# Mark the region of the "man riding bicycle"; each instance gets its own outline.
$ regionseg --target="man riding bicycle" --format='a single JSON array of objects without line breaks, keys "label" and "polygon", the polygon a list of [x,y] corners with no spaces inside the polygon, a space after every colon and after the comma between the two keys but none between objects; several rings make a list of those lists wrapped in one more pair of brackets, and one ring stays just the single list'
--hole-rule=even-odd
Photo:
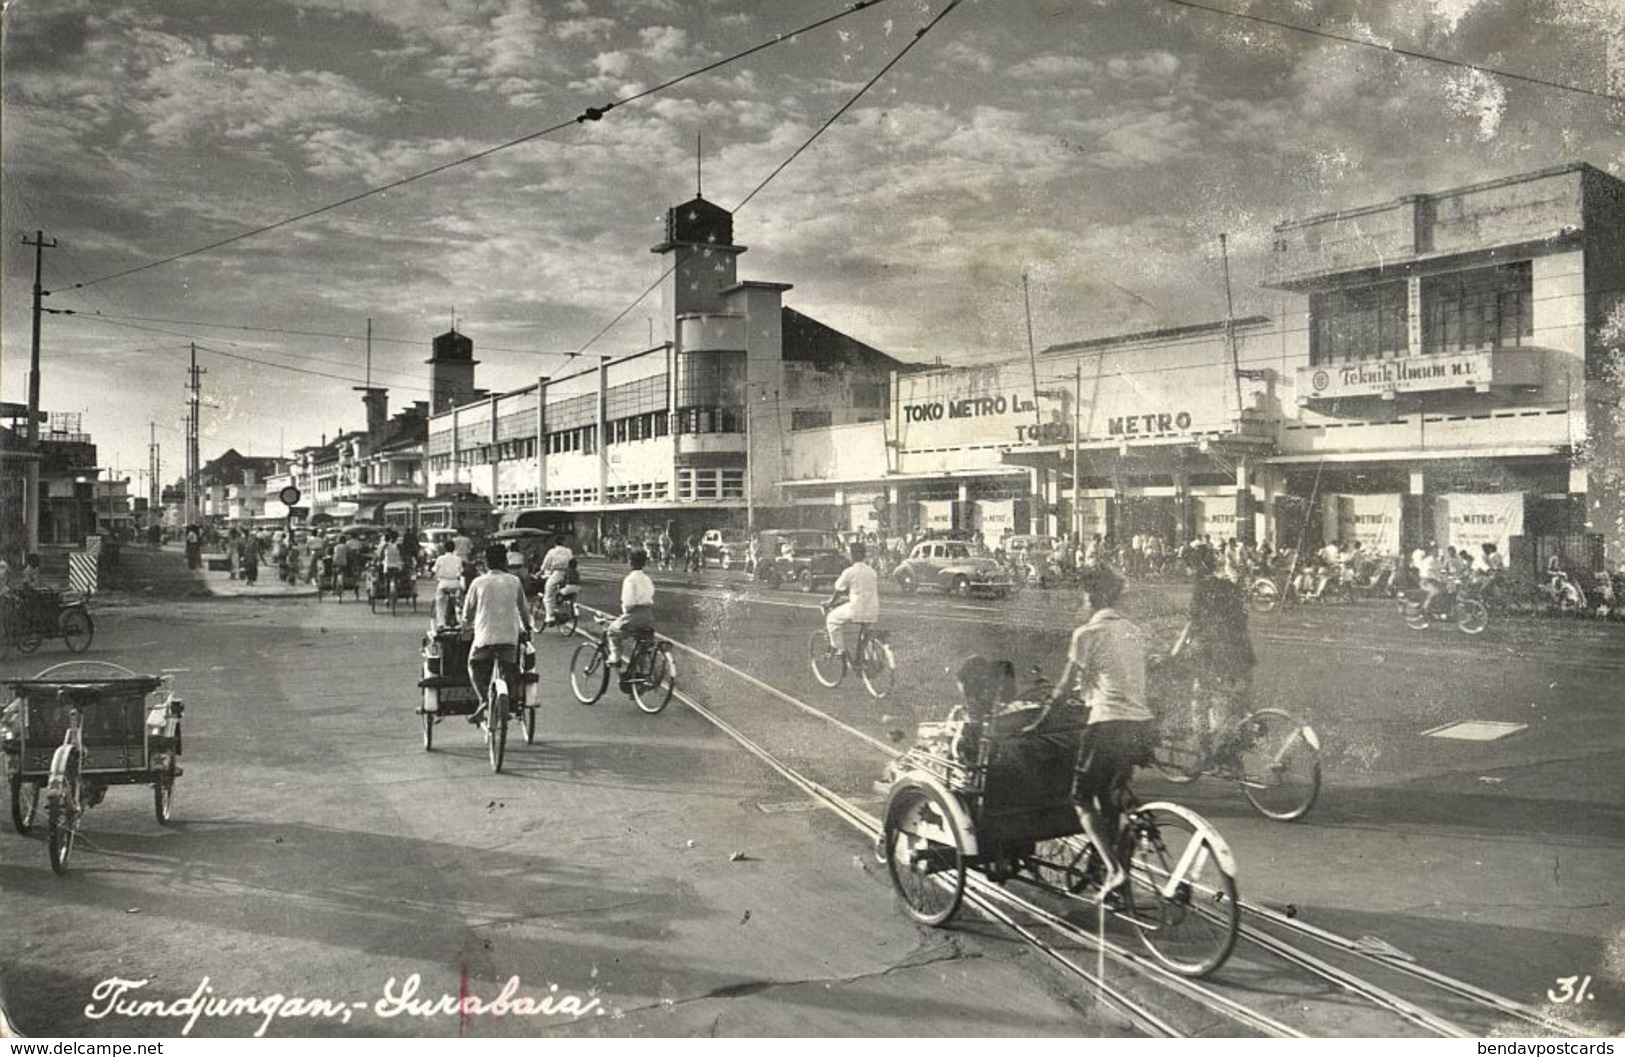
[{"label": "man riding bicycle", "polygon": [[849,549],[851,562],[837,578],[827,603],[825,623],[832,653],[844,653],[849,661],[856,662],[856,636],[848,642],[845,630],[852,625],[873,624],[878,621],[880,608],[878,578],[874,568],[865,562],[866,548],[862,542],[852,542]]},{"label": "man riding bicycle", "polygon": [[1067,662],[1049,703],[1054,708],[1081,694],[1088,717],[1081,737],[1073,794],[1081,828],[1107,870],[1100,890],[1103,896],[1120,886],[1127,876],[1113,849],[1118,826],[1114,788],[1131,778],[1134,768],[1149,761],[1153,735],[1153,717],[1146,700],[1146,654],[1141,630],[1112,608],[1124,588],[1123,580],[1108,568],[1094,566],[1081,574],[1084,603],[1079,612],[1088,619],[1073,632]]},{"label": "man riding bicycle", "polygon": [[654,583],[644,571],[648,558],[644,551],[634,550],[627,556],[631,571],[624,577],[621,592],[622,615],[606,626],[605,633],[608,644],[608,662],[611,667],[620,666],[624,653],[623,646],[624,640],[640,631],[653,632]]},{"label": "man riding bicycle", "polygon": [[510,683],[517,683],[520,676],[518,665],[518,645],[522,637],[531,634],[532,624],[521,580],[506,569],[506,549],[497,543],[486,548],[487,571],[476,578],[470,586],[462,610],[463,625],[474,630],[468,662],[469,677],[481,704],[468,721],[475,725],[483,720],[488,704],[485,691],[491,680],[493,666],[501,663],[503,674]]}]

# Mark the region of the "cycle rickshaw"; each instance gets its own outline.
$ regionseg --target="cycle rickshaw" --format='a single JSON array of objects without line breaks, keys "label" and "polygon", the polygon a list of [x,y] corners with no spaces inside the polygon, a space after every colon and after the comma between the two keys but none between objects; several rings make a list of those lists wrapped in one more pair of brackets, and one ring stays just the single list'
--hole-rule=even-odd
[{"label": "cycle rickshaw", "polygon": [[4,656],[14,647],[21,653],[33,653],[46,639],[61,638],[70,652],[77,654],[87,650],[94,637],[94,623],[81,596],[48,590],[23,589],[0,595],[0,656]]},{"label": "cycle rickshaw", "polygon": [[358,602],[360,598],[360,583],[353,558],[341,569],[330,555],[323,555],[317,577],[318,601],[330,594],[336,596],[338,601],[342,603],[344,593],[349,592]]},{"label": "cycle rickshaw", "polygon": [[403,568],[390,573],[376,562],[368,567],[367,591],[369,605],[372,613],[377,613],[381,606],[387,607],[391,615],[396,615],[401,604],[409,604],[414,614],[417,609],[417,591],[415,578],[410,568]]},{"label": "cycle rickshaw", "polygon": [[[469,678],[468,663],[473,634],[465,639],[463,629],[456,626],[435,626],[425,633],[421,651],[421,677],[418,684],[423,696],[416,710],[421,718],[424,750],[433,751],[436,724],[450,717],[470,717],[479,709],[479,698]],[[492,770],[499,773],[503,763],[510,717],[519,721],[527,745],[534,742],[540,698],[534,646],[527,637],[519,643],[519,680],[516,686],[502,685],[507,694],[489,693],[490,700],[505,703],[505,707],[490,708],[481,724]],[[499,665],[493,667],[493,688],[502,675]]]},{"label": "cycle rickshaw", "polygon": [[65,874],[86,811],[100,803],[110,785],[152,785],[156,821],[166,825],[172,816],[174,783],[180,774],[182,700],[175,695],[166,676],[139,675],[121,666],[100,662],[69,662],[46,669],[33,678],[4,682],[14,697],[0,715],[0,747],[6,760],[13,826],[24,836],[33,830],[40,799],[46,804],[48,858],[55,873]]},{"label": "cycle rickshaw", "polygon": [[[1096,902],[1104,868],[1082,831],[1071,793],[1083,717],[1081,707],[1056,709],[1018,700],[998,715],[979,715],[975,709],[957,708],[947,721],[921,725],[918,742],[888,767],[890,782],[877,849],[907,914],[923,924],[943,926],[959,912],[971,869],[998,883],[1018,880],[1057,896]],[[1139,803],[1124,785],[1117,792],[1120,820],[1116,853],[1130,880],[1103,899],[1109,915],[1134,931],[1153,958],[1176,973],[1202,977],[1220,968],[1234,946],[1239,926],[1235,857],[1224,840],[1204,818],[1183,806],[1167,802]]]}]

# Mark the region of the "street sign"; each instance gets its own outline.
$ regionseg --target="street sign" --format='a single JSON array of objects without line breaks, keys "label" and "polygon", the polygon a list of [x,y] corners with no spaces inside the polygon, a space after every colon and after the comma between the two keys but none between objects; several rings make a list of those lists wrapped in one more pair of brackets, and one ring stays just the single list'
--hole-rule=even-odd
[{"label": "street sign", "polygon": [[283,488],[279,493],[279,500],[286,506],[290,508],[298,504],[301,497],[301,492],[297,487],[289,485]]}]

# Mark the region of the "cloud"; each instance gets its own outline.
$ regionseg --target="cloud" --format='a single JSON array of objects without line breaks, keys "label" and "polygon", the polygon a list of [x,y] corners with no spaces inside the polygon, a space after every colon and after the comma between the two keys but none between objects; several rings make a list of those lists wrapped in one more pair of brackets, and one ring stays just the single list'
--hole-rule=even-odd
[{"label": "cloud", "polygon": [[602,17],[586,17],[566,20],[555,24],[552,29],[553,34],[560,40],[570,41],[593,40],[605,38],[617,27],[614,20]]}]

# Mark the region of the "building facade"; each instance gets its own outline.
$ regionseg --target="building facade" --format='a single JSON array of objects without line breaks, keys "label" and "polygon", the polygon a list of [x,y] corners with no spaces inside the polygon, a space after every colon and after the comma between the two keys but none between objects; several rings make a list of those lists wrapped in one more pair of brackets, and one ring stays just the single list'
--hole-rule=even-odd
[{"label": "building facade", "polygon": [[719,526],[774,525],[795,512],[781,492],[794,431],[885,418],[890,376],[900,363],[782,304],[787,284],[739,281],[731,214],[700,197],[668,211],[665,239],[652,250],[670,263],[661,287],[663,342],[619,358],[605,357],[512,392],[473,397],[431,416],[426,448],[431,493],[472,493],[488,497],[501,512],[542,509],[571,518],[583,536],[633,535],[669,529],[680,535]]},{"label": "building facade", "polygon": [[1282,379],[1291,412],[1282,423],[1269,467],[1300,506],[1277,517],[1278,532],[1357,539],[1405,552],[1427,541],[1478,550],[1485,541],[1516,549],[1516,562],[1540,566],[1554,553],[1580,569],[1597,565],[1605,548],[1621,554],[1619,385],[1609,327],[1625,303],[1625,183],[1589,166],[1572,165],[1282,224],[1277,229],[1277,287],[1308,299],[1294,364]]},{"label": "building facade", "polygon": [[1255,361],[1273,350],[1270,321],[1257,317],[1236,322],[1180,327],[1053,346],[1034,356],[971,368],[933,368],[894,377],[892,406],[887,421],[795,435],[788,490],[828,526],[900,536],[929,531],[979,532],[991,542],[1009,533],[1117,537],[1153,533],[1171,540],[1198,535],[1257,537],[1269,496],[1258,474],[1258,460],[1271,452],[1270,387],[1250,379],[1239,385],[1234,364]]},{"label": "building facade", "polygon": [[1532,571],[1555,555],[1579,569],[1625,554],[1622,380],[1625,376],[1625,184],[1587,165],[1573,165],[1281,224],[1276,230],[1275,287],[1284,297],[1280,321],[1255,317],[1056,345],[1036,355],[976,368],[941,368],[896,376],[887,421],[793,433],[786,492],[828,527],[872,529],[896,536],[929,529],[979,531],[991,542],[1006,531],[1127,538],[1149,533],[1171,542],[1208,535],[1306,548],[1337,539],[1396,556],[1427,542],[1473,549],[1493,541],[1516,566]]}]

